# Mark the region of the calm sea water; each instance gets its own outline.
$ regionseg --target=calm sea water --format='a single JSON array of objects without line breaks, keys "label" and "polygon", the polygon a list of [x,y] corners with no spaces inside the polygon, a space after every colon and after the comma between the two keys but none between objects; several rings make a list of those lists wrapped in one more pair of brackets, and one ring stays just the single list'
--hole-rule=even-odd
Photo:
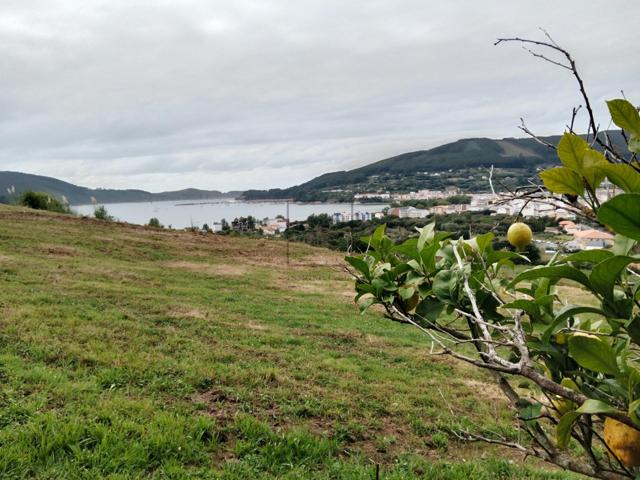
[{"label": "calm sea water", "polygon": [[[171,201],[106,204],[105,207],[110,215],[121,221],[137,224],[147,224],[150,218],[155,217],[165,226],[170,225],[174,228],[183,228],[218,222],[223,218],[230,222],[237,217],[251,215],[258,219],[273,218],[279,215],[286,216],[286,204],[282,202],[246,202],[230,200],[210,200],[208,201]],[[351,204],[342,203],[322,204],[289,203],[289,214],[292,221],[303,220],[312,214],[326,213],[330,215],[334,213],[351,212]],[[353,204],[354,212],[380,212],[387,204]],[[94,205],[81,205],[71,207],[74,211],[81,215],[93,215]]]}]

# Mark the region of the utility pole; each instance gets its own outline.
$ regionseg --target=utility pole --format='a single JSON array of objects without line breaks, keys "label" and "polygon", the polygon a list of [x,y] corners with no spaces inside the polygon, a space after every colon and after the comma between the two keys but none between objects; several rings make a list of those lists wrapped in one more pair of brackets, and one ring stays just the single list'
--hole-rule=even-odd
[{"label": "utility pole", "polygon": [[289,199],[287,199],[286,202],[286,228],[285,232],[287,232],[286,239],[286,261],[288,267],[290,262],[289,253],[289,234],[288,232],[290,220],[289,219]]}]

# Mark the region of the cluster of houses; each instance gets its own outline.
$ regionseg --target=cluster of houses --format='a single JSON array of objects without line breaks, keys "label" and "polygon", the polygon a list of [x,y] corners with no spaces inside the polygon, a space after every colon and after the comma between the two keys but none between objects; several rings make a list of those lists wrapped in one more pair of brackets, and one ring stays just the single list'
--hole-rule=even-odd
[{"label": "cluster of houses", "polygon": [[400,218],[424,218],[432,214],[451,214],[460,213],[468,211],[471,211],[470,206],[466,204],[452,204],[450,205],[439,205],[424,209],[408,206],[392,208],[388,210],[388,215],[396,216]]},{"label": "cluster of houses", "polygon": [[378,218],[384,218],[384,212],[359,212],[341,212],[333,213],[331,216],[332,221],[334,224],[352,221],[352,220],[369,221]]},{"label": "cluster of houses", "polygon": [[585,249],[604,248],[612,246],[614,241],[614,236],[607,232],[594,229],[588,226],[577,224],[570,220],[564,220],[559,222],[560,229],[565,233],[573,236],[573,240],[566,244],[566,248],[585,250]]},{"label": "cluster of houses", "polygon": [[[529,217],[549,216],[555,218],[571,219],[575,218],[574,214],[570,211],[542,201],[533,201],[521,199],[504,199],[494,193],[479,193],[466,195],[471,198],[468,204],[440,205],[422,209],[408,206],[389,209],[388,214],[403,218],[424,218],[433,214],[450,214],[488,210],[492,210],[495,214],[518,215]],[[460,193],[457,189],[451,188],[443,191],[421,190],[417,192],[410,192],[405,194],[371,193],[359,194],[361,198],[381,198],[385,194],[390,199],[395,201],[444,199]],[[609,185],[597,190],[596,195],[602,203],[618,193],[613,186]]]},{"label": "cluster of houses", "polygon": [[456,187],[448,187],[444,190],[420,190],[416,192],[399,193],[381,192],[370,192],[358,193],[354,195],[355,201],[364,200],[374,200],[378,199],[386,201],[396,201],[419,200],[441,199],[460,194],[460,190]]},{"label": "cluster of houses", "polygon": [[[496,214],[519,215],[525,217],[533,217],[548,216],[561,219],[559,226],[546,229],[547,233],[571,235],[572,239],[561,243],[542,240],[538,242],[548,254],[560,250],[583,250],[610,247],[613,243],[613,236],[607,232],[594,229],[588,226],[574,223],[575,215],[570,211],[538,201],[528,201],[521,199],[505,199],[493,193],[480,193],[466,195],[471,198],[468,204],[458,204],[438,205],[427,208],[418,208],[411,206],[394,207],[387,210],[386,214],[402,218],[424,218],[434,214],[438,215],[489,210]],[[381,199],[389,201],[444,199],[461,193],[455,187],[443,191],[423,190],[401,194],[391,194],[387,192],[378,192],[360,193],[355,195],[356,200],[371,199]],[[353,209],[349,212],[336,212],[330,216],[333,224],[348,222],[353,220],[368,221],[385,217],[385,212],[377,211],[354,211]],[[260,229],[264,235],[277,235],[282,233],[288,228],[288,222],[282,215],[275,218],[266,218],[255,222],[255,229]],[[597,196],[602,203],[617,193],[610,185],[597,191]],[[233,230],[233,225],[215,222],[209,229],[214,232],[220,232],[227,228]]]},{"label": "cluster of houses", "polygon": [[[288,224],[286,219],[281,216],[274,218],[265,218],[259,221],[254,219],[256,224],[252,227],[256,230],[262,230],[262,233],[266,235],[276,235],[284,232],[287,228]],[[219,233],[225,231],[225,226],[232,231],[241,231],[239,232],[247,231],[249,228],[246,222],[233,222],[229,223],[225,221],[220,222],[214,222],[208,226],[208,230],[214,233]]]}]

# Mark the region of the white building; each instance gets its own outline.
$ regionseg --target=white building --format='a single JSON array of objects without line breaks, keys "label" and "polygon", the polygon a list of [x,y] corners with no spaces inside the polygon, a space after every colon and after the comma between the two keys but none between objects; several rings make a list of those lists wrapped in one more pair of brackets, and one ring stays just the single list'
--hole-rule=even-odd
[{"label": "white building", "polygon": [[367,192],[363,193],[359,193],[354,195],[354,199],[356,200],[363,199],[375,199],[379,198],[382,199],[387,200],[391,198],[391,196],[389,192],[380,192],[382,193],[374,192]]},{"label": "white building", "polygon": [[284,218],[280,218],[270,219],[268,218],[263,220],[260,227],[265,235],[276,235],[284,232],[287,228],[287,222]]},{"label": "white building", "polygon": [[414,207],[409,206],[407,207],[401,207],[391,208],[388,212],[389,215],[396,216],[400,218],[424,218],[430,215],[430,211],[426,209],[418,209]]}]

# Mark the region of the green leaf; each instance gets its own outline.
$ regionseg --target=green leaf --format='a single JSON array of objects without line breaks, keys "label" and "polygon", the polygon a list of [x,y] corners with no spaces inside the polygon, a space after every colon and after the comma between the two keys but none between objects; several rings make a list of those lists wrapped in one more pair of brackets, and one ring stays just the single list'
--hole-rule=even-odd
[{"label": "green leaf", "polygon": [[349,263],[367,279],[370,279],[370,272],[369,265],[365,261],[360,258],[356,257],[350,257],[348,256],[344,259]]},{"label": "green leaf", "polygon": [[611,247],[611,252],[616,255],[628,255],[636,243],[636,241],[622,235],[616,234],[614,238],[614,244],[612,248]]},{"label": "green leaf", "polygon": [[[557,150],[559,158],[564,166],[576,172],[580,172],[585,152],[589,148],[587,142],[577,135],[570,133],[565,133],[559,142]],[[560,194],[565,192],[556,192]]]},{"label": "green leaf", "polygon": [[435,275],[433,281],[433,294],[440,300],[446,302],[452,301],[457,288],[457,276],[453,274],[450,270],[442,270]]},{"label": "green leaf", "polygon": [[640,240],[640,193],[627,193],[616,196],[603,204],[598,211],[597,217],[600,223],[606,225],[616,232],[634,240]]},{"label": "green leaf", "polygon": [[640,135],[631,135],[628,142],[628,149],[632,152],[636,153],[640,153]]},{"label": "green leaf", "polygon": [[572,429],[574,424],[582,414],[603,414],[616,412],[616,410],[607,404],[598,400],[588,399],[583,404],[581,407],[574,411],[569,412],[562,416],[556,428],[556,440],[559,448],[563,449],[567,447],[571,436]]},{"label": "green leaf", "polygon": [[571,317],[584,313],[591,313],[600,315],[604,316],[604,312],[601,310],[593,307],[569,305],[558,312],[554,322],[561,322],[566,320]]},{"label": "green leaf", "polygon": [[359,302],[358,304],[361,314],[364,314],[369,307],[374,304],[377,303],[377,299],[374,297],[367,297],[367,298]]},{"label": "green leaf", "polygon": [[615,375],[619,374],[616,355],[612,348],[603,340],[600,337],[575,334],[570,337],[568,342],[570,356],[582,367],[595,372],[611,375]]},{"label": "green leaf", "polygon": [[624,99],[615,99],[606,102],[613,121],[617,126],[636,136],[640,136],[640,116],[636,108],[628,101]]},{"label": "green leaf", "polygon": [[516,309],[525,311],[528,315],[533,316],[537,315],[539,312],[539,308],[536,302],[529,300],[523,299],[519,299],[503,305],[503,308],[512,309]]},{"label": "green leaf", "polygon": [[599,263],[613,256],[613,254],[610,250],[600,249],[595,249],[591,250],[586,250],[575,253],[561,259],[567,262],[586,263]]},{"label": "green leaf", "polygon": [[415,228],[420,234],[417,244],[417,249],[420,253],[424,247],[427,241],[431,240],[434,236],[435,226],[435,221],[421,228]]},{"label": "green leaf", "polygon": [[605,177],[605,173],[602,169],[605,165],[609,165],[603,154],[593,149],[587,149],[584,156],[581,173],[589,185],[594,190],[601,184]]},{"label": "green leaf", "polygon": [[613,407],[608,404],[598,400],[592,399],[588,399],[575,411],[585,414],[608,414],[617,412],[617,410]]},{"label": "green leaf", "polygon": [[630,166],[626,164],[616,164],[606,163],[599,167],[609,180],[609,181],[628,193],[640,193],[640,173]]},{"label": "green leaf", "polygon": [[567,279],[575,281],[589,288],[590,288],[589,280],[586,275],[576,268],[569,266],[551,266],[547,267],[540,267],[524,271],[515,277],[508,287],[512,287],[524,280],[531,280],[539,278],[560,279]]},{"label": "green leaf", "polygon": [[563,322],[570,318],[583,313],[591,313],[605,316],[604,312],[599,309],[591,307],[568,305],[555,314],[556,316],[552,323],[543,333],[541,338],[543,342],[548,342],[550,338],[559,328]]},{"label": "green leaf", "polygon": [[568,445],[571,435],[572,429],[574,424],[581,415],[581,413],[574,411],[570,411],[563,415],[557,425],[556,430],[556,440],[557,444],[560,449],[565,449]]},{"label": "green leaf", "polygon": [[426,272],[433,272],[436,268],[436,254],[440,247],[439,242],[435,242],[424,248],[420,253],[420,258],[425,268]]},{"label": "green leaf", "polygon": [[442,312],[444,308],[444,304],[438,300],[430,297],[427,297],[420,302],[416,308],[415,316],[419,318],[419,319],[423,318],[427,320],[432,323],[437,321]]},{"label": "green leaf", "polygon": [[376,249],[380,246],[385,233],[386,225],[387,224],[383,224],[376,228],[376,229],[372,235],[371,238],[371,245]]},{"label": "green leaf", "polygon": [[581,177],[574,171],[566,167],[556,167],[544,171],[540,173],[540,178],[542,179],[545,186],[550,192],[561,194],[582,195],[584,191],[584,186]]},{"label": "green leaf", "polygon": [[632,320],[627,327],[627,333],[636,344],[640,345],[640,316],[635,316]]},{"label": "green leaf", "polygon": [[596,265],[593,269],[589,279],[592,285],[593,290],[600,294],[608,300],[613,300],[613,296],[614,284],[620,275],[629,264],[637,261],[637,259],[625,256],[613,256]]},{"label": "green leaf", "polygon": [[478,248],[480,252],[485,252],[486,249],[491,246],[492,241],[494,237],[494,236],[493,232],[487,232],[487,233],[480,235],[478,235],[475,237]]},{"label": "green leaf", "polygon": [[407,300],[413,296],[415,292],[415,288],[411,286],[403,286],[398,289],[398,292],[400,296],[403,300]]},{"label": "green leaf", "polygon": [[525,400],[521,400],[518,406],[518,411],[520,419],[526,423],[530,426],[536,423],[537,420],[540,416],[542,408],[541,404],[536,402],[532,402]]}]

